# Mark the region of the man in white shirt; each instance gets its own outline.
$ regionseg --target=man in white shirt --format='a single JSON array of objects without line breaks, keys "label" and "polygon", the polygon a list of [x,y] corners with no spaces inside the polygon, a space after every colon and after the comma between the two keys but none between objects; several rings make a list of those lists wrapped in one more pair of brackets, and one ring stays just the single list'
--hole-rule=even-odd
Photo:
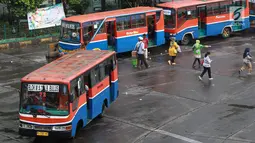
[{"label": "man in white shirt", "polygon": [[138,41],[136,45],[137,57],[137,67],[140,68],[141,68],[140,65],[141,63],[145,65],[146,68],[150,67],[149,66],[147,63],[146,59],[145,58],[145,54],[144,56],[145,52],[145,49],[143,41],[143,39],[144,38],[140,37],[139,36]]}]

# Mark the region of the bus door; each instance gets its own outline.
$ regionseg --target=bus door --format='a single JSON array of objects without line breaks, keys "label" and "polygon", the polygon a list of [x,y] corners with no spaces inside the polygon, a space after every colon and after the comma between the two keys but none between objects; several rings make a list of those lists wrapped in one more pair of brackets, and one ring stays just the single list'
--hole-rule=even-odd
[{"label": "bus door", "polygon": [[155,37],[156,39],[155,30],[156,30],[155,27],[156,27],[155,18],[156,17],[155,14],[153,15],[147,15],[147,21],[148,35],[149,43],[149,47],[156,44],[154,44],[155,42]]},{"label": "bus door", "polygon": [[198,25],[199,37],[203,37],[206,36],[206,6],[204,5],[200,5],[202,6],[197,6],[198,21]]},{"label": "bus door", "polygon": [[106,26],[107,38],[108,42],[107,40],[108,45],[108,49],[114,51],[116,51],[116,44],[115,46],[116,40],[116,28],[115,24],[116,24],[115,20],[116,22],[115,17],[114,19],[110,19],[106,21]]},{"label": "bus door", "polygon": [[89,92],[91,92],[90,89],[91,89],[91,85],[90,74],[91,73],[87,72],[84,74],[84,82],[86,94],[87,109],[87,117],[91,117],[89,115],[90,111],[89,113],[91,106],[89,100]]}]

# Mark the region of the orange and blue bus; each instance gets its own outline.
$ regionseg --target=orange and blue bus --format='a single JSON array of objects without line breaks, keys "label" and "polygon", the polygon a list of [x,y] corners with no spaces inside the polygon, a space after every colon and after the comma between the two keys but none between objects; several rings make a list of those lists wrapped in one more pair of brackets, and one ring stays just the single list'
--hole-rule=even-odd
[{"label": "orange and blue bus", "polygon": [[250,21],[254,28],[255,24],[255,0],[249,0],[250,16]]},{"label": "orange and blue bus", "polygon": [[165,36],[167,40],[171,37],[175,37],[177,41],[179,41],[185,45],[189,44],[193,39],[198,39],[204,37],[210,36],[214,36],[222,34],[222,36],[226,38],[230,36],[231,32],[240,31],[245,29],[250,28],[249,13],[249,1],[247,0],[201,0],[182,0],[178,1],[175,1],[163,3],[157,6],[164,9]]},{"label": "orange and blue bus", "polygon": [[20,105],[19,114],[20,125],[19,126],[19,134],[25,136],[35,136],[74,137],[79,129],[86,126],[91,120],[97,117],[101,117],[108,106],[115,101],[118,96],[118,77],[116,53],[113,51],[103,51],[81,50],[76,52],[65,55],[54,61],[32,72],[21,79]]},{"label": "orange and blue bus", "polygon": [[62,52],[67,53],[71,51],[82,49],[91,50],[98,48],[102,50],[111,50],[120,53],[131,51],[134,49],[136,43],[139,36],[146,34],[149,40],[149,47],[159,46],[165,43],[164,32],[164,19],[163,12],[161,8],[148,7],[137,7],[131,8],[97,13],[74,16],[69,17],[62,20],[61,28],[61,34],[59,44],[59,51]]}]

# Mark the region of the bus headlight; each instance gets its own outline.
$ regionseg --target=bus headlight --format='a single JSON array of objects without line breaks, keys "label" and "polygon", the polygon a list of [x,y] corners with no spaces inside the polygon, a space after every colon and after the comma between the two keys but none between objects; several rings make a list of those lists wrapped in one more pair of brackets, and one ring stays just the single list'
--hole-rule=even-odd
[{"label": "bus headlight", "polygon": [[34,126],[30,124],[26,124],[20,123],[20,127],[19,125],[20,128],[29,129],[34,129]]},{"label": "bus headlight", "polygon": [[72,125],[67,125],[69,126],[53,126],[53,131],[68,131],[72,129]]}]

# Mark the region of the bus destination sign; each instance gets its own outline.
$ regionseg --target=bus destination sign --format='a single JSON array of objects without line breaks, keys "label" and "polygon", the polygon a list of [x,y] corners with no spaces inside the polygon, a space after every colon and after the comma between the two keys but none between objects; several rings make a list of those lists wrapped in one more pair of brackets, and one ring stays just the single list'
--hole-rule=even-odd
[{"label": "bus destination sign", "polygon": [[43,89],[44,86],[45,92],[59,92],[59,85],[50,85],[36,84],[28,84],[28,91],[41,92]]}]

